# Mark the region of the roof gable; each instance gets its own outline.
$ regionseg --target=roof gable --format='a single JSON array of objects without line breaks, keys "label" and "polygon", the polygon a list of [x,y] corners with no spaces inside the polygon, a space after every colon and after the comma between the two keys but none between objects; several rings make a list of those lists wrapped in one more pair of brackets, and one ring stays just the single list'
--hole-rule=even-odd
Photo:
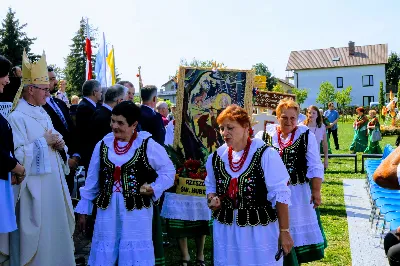
[{"label": "roof gable", "polygon": [[[310,50],[292,51],[289,58],[286,70],[295,70],[314,69],[327,68],[344,67],[368,65],[386,64],[388,61],[388,44],[376,44],[378,45],[355,46],[355,51],[354,55],[349,55],[349,47],[334,48]],[[332,60],[335,58],[340,60]]]}]

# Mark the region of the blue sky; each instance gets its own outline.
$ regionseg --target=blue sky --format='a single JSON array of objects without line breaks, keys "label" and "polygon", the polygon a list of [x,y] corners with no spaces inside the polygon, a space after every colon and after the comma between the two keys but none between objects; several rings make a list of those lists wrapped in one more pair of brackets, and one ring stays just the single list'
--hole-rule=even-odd
[{"label": "blue sky", "polygon": [[36,0],[1,0],[0,19],[4,19],[8,7],[12,8],[22,23],[29,23],[25,30],[29,36],[38,38],[33,47],[33,52],[40,53],[44,49],[47,55],[47,62],[63,67],[73,35],[78,30],[81,17],[88,17],[90,23],[99,28],[99,36],[105,32],[107,42],[115,46],[116,65],[123,78],[137,84],[136,74],[138,66],[142,66],[143,83],[160,86],[168,80],[168,76],[175,73],[181,58],[206,60],[211,59],[225,63],[229,68],[250,69],[252,65],[258,62],[264,62],[275,76],[283,78],[290,51],[346,46],[351,39],[358,45],[389,43],[389,51],[400,52],[399,21],[400,1],[396,0],[379,1],[373,0],[336,0],[332,1],[320,0],[286,0],[282,1],[260,0],[122,0],[104,1],[70,0],[66,1]]}]

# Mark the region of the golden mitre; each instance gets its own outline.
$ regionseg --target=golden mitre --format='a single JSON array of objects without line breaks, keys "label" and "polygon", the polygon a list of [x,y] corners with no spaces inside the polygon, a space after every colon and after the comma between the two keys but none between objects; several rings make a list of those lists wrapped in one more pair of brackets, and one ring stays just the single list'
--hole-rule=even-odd
[{"label": "golden mitre", "polygon": [[22,92],[24,85],[32,84],[33,85],[48,85],[49,81],[47,65],[45,52],[43,51],[42,57],[36,62],[31,63],[27,55],[24,49],[22,59],[22,80],[21,85],[18,91],[15,96],[13,103],[12,112],[15,108],[21,97]]},{"label": "golden mitre", "polygon": [[46,56],[44,50],[42,57],[36,62],[31,63],[27,56],[27,55],[24,49],[22,60],[22,82],[24,85],[29,84],[39,85],[44,84],[42,85],[47,85],[49,84],[49,80],[47,67]]}]

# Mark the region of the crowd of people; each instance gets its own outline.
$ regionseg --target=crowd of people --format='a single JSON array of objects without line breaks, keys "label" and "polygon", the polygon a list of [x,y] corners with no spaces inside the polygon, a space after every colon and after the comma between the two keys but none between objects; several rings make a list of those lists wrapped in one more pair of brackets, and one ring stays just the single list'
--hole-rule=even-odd
[{"label": "crowd of people", "polygon": [[[14,67],[5,57],[0,56],[0,99],[13,102],[13,107],[7,119],[0,114],[0,204],[3,214],[0,220],[0,265],[67,265],[87,265],[83,258],[75,259],[73,237],[75,228],[92,236],[92,241],[88,265],[165,265],[160,209],[163,205],[163,194],[174,185],[176,170],[165,148],[173,143],[175,107],[169,108],[166,102],[158,101],[156,86],[148,85],[140,88],[141,105],[133,103],[135,88],[131,82],[123,81],[104,89],[97,80],[87,80],[82,86],[82,100],[77,96],[67,97],[65,80],[58,81],[53,69],[47,66],[45,54],[37,62],[31,63],[24,52],[21,67]],[[225,143],[209,156],[205,166],[208,174],[205,180],[206,198],[200,198],[197,208],[203,213],[193,220],[167,219],[166,232],[177,240],[182,257],[176,264],[186,266],[191,262],[186,240],[189,236],[195,238],[197,247],[195,265],[205,266],[204,245],[207,236],[212,235],[214,248],[213,257],[214,265],[298,265],[322,259],[327,243],[319,213],[324,170],[328,168],[329,139],[332,132],[336,150],[339,149],[337,127],[339,116],[332,102],[324,113],[315,106],[309,106],[306,115],[300,116],[300,107],[294,100],[283,99],[275,110],[277,123],[268,125],[255,136],[251,135],[251,118],[244,108],[231,104],[217,116],[216,120],[221,135]],[[379,152],[379,143],[371,136],[379,124],[374,112],[370,111],[370,121],[365,117],[363,108],[357,108],[358,118],[354,124],[355,136],[351,151]],[[74,176],[79,165],[86,169],[85,185],[79,189],[79,203],[73,205],[70,197],[75,187]],[[325,155],[322,163],[320,153]]]}]

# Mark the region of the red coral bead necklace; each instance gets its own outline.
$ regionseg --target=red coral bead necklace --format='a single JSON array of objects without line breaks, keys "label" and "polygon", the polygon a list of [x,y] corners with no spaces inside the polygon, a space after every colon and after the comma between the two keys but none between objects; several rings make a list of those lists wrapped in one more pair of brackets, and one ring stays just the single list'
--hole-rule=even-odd
[{"label": "red coral bead necklace", "polygon": [[228,158],[230,169],[234,172],[238,172],[243,166],[245,161],[246,161],[249,151],[252,140],[249,138],[247,140],[247,143],[243,153],[241,157],[238,162],[233,162],[233,157],[232,155],[233,151],[232,147],[229,147],[228,150]]},{"label": "red coral bead necklace", "polygon": [[121,146],[118,145],[118,141],[117,138],[114,138],[114,150],[117,155],[122,155],[127,153],[128,152],[137,136],[137,131],[135,130],[132,136],[129,141],[126,145],[121,147]]},{"label": "red coral bead necklace", "polygon": [[282,132],[280,128],[278,128],[277,132],[278,134],[277,138],[278,136],[279,152],[279,153],[282,158],[283,152],[283,150],[288,147],[292,145],[293,143],[294,138],[297,127],[295,127],[293,131],[290,133],[292,134],[289,141],[285,143],[281,140],[281,136]]}]

